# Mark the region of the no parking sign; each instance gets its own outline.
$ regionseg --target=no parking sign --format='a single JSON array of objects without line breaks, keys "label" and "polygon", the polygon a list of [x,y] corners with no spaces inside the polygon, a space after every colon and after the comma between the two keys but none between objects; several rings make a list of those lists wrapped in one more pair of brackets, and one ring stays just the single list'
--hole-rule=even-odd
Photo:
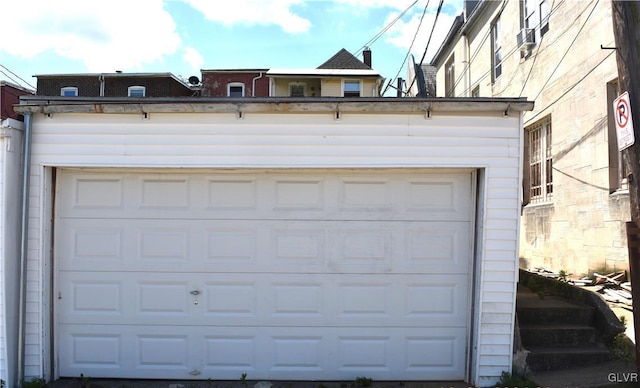
[{"label": "no parking sign", "polygon": [[625,92],[616,99],[613,104],[616,127],[616,130],[618,142],[618,147],[620,151],[624,150],[635,143],[634,131],[628,92]]}]

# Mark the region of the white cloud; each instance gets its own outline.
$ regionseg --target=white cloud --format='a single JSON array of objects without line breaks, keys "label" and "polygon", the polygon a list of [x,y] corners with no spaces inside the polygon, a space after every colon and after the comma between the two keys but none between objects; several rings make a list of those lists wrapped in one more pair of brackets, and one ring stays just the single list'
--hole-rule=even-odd
[{"label": "white cloud", "polygon": [[[438,19],[430,41],[429,37],[433,28],[435,20],[435,12],[430,10],[425,15],[421,25],[420,20],[422,13],[413,13],[409,20],[398,20],[390,30],[388,36],[385,40],[388,43],[408,50],[420,24],[420,28],[411,51],[414,55],[417,63],[421,59],[429,41],[427,53],[425,57],[425,63],[428,63],[433,57],[444,40],[455,18],[455,14],[453,16],[442,13],[438,16]],[[398,14],[388,16],[387,23],[394,19]]]},{"label": "white cloud", "polygon": [[213,21],[220,22],[226,25],[240,24],[275,25],[280,26],[285,32],[292,33],[298,33],[307,32],[311,26],[311,22],[307,19],[300,16],[292,12],[290,8],[294,5],[302,4],[304,0],[274,0],[270,1],[258,0],[236,0],[223,2],[206,0],[182,0],[190,5],[204,14],[206,18]]},{"label": "white cloud", "polygon": [[175,54],[181,43],[173,18],[164,10],[162,0],[112,0],[108,2],[65,0],[32,0],[27,3],[23,1],[10,1],[3,5],[3,13],[12,17],[3,19],[3,27],[8,31],[12,31],[12,39],[0,39],[0,50],[19,57],[28,58],[47,51],[52,51],[59,55],[84,62],[89,71],[139,70],[145,64],[160,60],[166,55]]},{"label": "white cloud", "polygon": [[205,62],[202,56],[195,48],[191,47],[185,47],[182,57],[184,61],[190,65],[192,73],[197,73],[199,74]]}]

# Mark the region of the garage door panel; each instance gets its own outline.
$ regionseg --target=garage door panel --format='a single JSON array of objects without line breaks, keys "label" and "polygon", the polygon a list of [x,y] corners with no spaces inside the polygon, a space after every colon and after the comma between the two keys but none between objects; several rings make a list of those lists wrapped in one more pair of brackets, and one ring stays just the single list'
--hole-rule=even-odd
[{"label": "garage door panel", "polygon": [[250,379],[351,380],[363,375],[380,380],[464,379],[469,326],[473,210],[471,170],[413,170],[188,171],[60,170],[57,176],[55,235],[55,326],[60,376],[187,379],[237,379],[245,372]]},{"label": "garage door panel", "polygon": [[465,296],[468,292],[467,275],[381,275],[364,277],[360,275],[262,274],[143,273],[93,272],[66,271],[60,273],[57,307],[60,312],[59,323],[172,325],[191,326],[205,325],[212,326],[314,326],[320,323],[333,326],[350,326],[363,327],[380,325],[413,327],[431,325],[465,326],[468,307]]},{"label": "garage door panel", "polygon": [[377,172],[327,175],[317,174],[305,176],[295,172],[284,174],[206,174],[202,173],[184,174],[135,174],[119,173],[85,174],[62,173],[60,177],[58,209],[63,215],[71,217],[90,217],[101,211],[103,218],[125,218],[230,219],[250,219],[385,220],[405,220],[470,221],[472,212],[471,174],[445,172],[424,174],[399,172],[385,177]]},{"label": "garage door panel", "polygon": [[171,220],[170,227],[167,220],[102,219],[81,219],[60,219],[58,229],[59,239],[57,259],[61,270],[92,270],[96,268],[117,271],[174,271],[177,267],[181,271],[200,271],[204,268],[213,272],[244,272],[379,273],[468,273],[470,245],[468,238],[471,226],[466,222],[412,222],[408,225],[401,222],[326,221],[319,224],[314,221],[285,221],[255,220],[249,225],[244,221]]},{"label": "garage door panel", "polygon": [[105,376],[109,377],[154,378],[176,378],[181,375],[185,378],[195,378],[190,373],[193,369],[192,360],[201,358],[198,342],[199,336],[194,333],[186,333],[177,327],[157,327],[145,330],[138,326],[87,325],[59,325],[60,348],[60,375],[77,377],[81,374],[93,377]]},{"label": "garage door panel", "polygon": [[61,376],[115,376],[127,378],[153,377],[160,378],[237,380],[243,372],[251,379],[299,379],[312,377],[318,380],[353,379],[362,375],[379,380],[424,379],[425,373],[432,379],[463,379],[465,328],[434,327],[426,331],[421,328],[328,328],[315,326],[303,328],[225,327],[216,328],[202,327],[193,328],[186,334],[171,326],[160,326],[149,330],[136,325],[120,327],[117,331],[110,325],[79,326],[75,325],[60,325],[60,339],[64,351],[60,354]]}]

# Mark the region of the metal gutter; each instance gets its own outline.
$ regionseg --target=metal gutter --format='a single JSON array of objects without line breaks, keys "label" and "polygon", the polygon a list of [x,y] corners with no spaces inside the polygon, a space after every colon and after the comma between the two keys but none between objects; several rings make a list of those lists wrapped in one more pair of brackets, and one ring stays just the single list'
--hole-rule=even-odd
[{"label": "metal gutter", "polygon": [[21,214],[20,250],[19,277],[19,307],[18,340],[18,358],[17,367],[18,369],[16,386],[20,386],[25,377],[24,365],[25,361],[25,330],[26,320],[27,262],[28,240],[29,199],[31,147],[31,137],[32,117],[30,112],[24,112],[24,125],[22,179]]}]

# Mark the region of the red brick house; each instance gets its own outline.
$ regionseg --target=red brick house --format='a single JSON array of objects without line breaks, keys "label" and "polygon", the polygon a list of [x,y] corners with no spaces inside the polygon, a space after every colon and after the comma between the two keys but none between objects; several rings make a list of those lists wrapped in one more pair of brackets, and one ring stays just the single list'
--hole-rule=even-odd
[{"label": "red brick house", "polygon": [[213,70],[202,70],[202,96],[209,97],[269,97],[269,80],[266,76],[267,69],[215,69]]},{"label": "red brick house", "polygon": [[37,95],[50,96],[110,97],[191,97],[199,95],[198,79],[192,76],[191,84],[184,81],[171,73],[128,73],[116,72],[113,73],[52,74],[37,75]]},{"label": "red brick house", "polygon": [[9,118],[18,119],[18,114],[15,113],[12,106],[18,104],[20,96],[25,95],[33,94],[33,91],[30,90],[3,80],[0,80],[0,121]]}]

